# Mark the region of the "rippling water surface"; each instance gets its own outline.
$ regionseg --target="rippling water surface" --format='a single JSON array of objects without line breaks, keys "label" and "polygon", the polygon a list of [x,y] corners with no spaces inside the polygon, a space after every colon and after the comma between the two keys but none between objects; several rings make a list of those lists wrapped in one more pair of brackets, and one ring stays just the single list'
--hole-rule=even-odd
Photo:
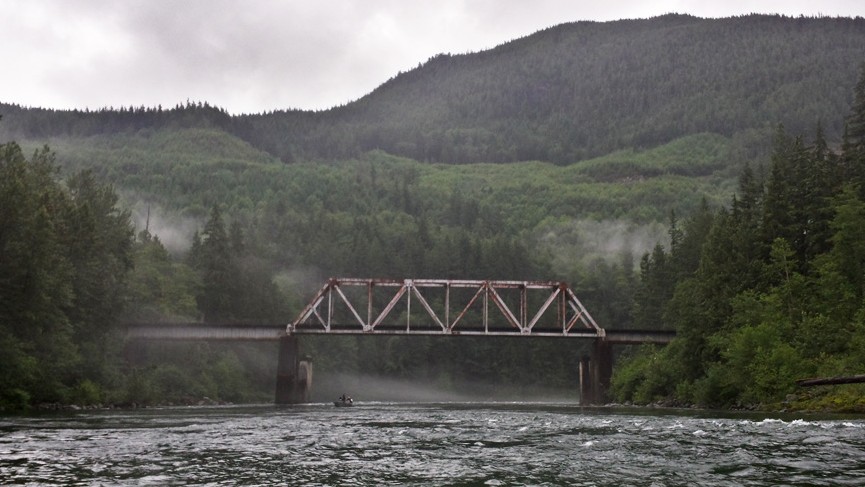
[{"label": "rippling water surface", "polygon": [[131,410],[0,418],[0,484],[133,485],[550,485],[865,485],[865,419],[768,418],[753,416],[725,416],[704,412],[664,412],[627,409],[585,409],[568,405],[542,404],[409,404],[371,403],[343,409],[324,404],[279,408],[273,406]]}]

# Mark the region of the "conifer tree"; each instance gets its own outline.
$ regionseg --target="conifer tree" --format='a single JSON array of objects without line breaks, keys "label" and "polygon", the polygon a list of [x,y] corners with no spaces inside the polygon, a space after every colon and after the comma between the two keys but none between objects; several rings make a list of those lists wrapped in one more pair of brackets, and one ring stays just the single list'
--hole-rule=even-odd
[{"label": "conifer tree", "polygon": [[202,279],[202,288],[197,298],[199,309],[202,313],[205,321],[211,322],[218,321],[226,321],[234,318],[232,311],[233,300],[236,296],[237,273],[234,258],[231,251],[231,247],[219,206],[214,206],[202,233],[201,253],[199,262]]},{"label": "conifer tree", "polygon": [[662,327],[665,306],[672,296],[674,285],[674,276],[669,260],[669,256],[661,245],[657,243],[652,252],[644,255],[640,263],[640,281],[636,289],[635,302],[635,324],[637,328],[656,329]]},{"label": "conifer tree", "polygon": [[847,119],[846,124],[844,149],[845,157],[847,158],[858,167],[856,174],[860,180],[865,174],[865,168],[860,167],[865,163],[863,159],[865,156],[865,62],[860,66],[860,75],[857,83],[854,89],[854,100],[851,109],[851,113]]}]

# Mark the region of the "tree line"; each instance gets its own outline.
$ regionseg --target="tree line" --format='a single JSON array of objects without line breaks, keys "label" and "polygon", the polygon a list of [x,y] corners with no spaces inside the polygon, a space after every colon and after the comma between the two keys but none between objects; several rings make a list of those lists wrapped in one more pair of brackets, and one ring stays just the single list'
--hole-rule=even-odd
[{"label": "tree line", "polygon": [[672,221],[669,248],[659,247],[643,257],[634,313],[635,322],[642,326],[661,323],[677,331],[677,339],[664,349],[643,348],[617,370],[613,383],[617,399],[642,403],[657,401],[718,407],[791,404],[800,406],[863,411],[862,389],[852,386],[825,391],[796,392],[795,380],[807,377],[861,374],[865,348],[865,182],[865,68],[863,64],[840,150],[831,150],[819,126],[809,143],[801,136],[790,136],[781,126],[777,131],[770,165],[765,173],[745,168],[739,179],[739,190],[728,206],[716,211],[705,207],[682,222]]}]

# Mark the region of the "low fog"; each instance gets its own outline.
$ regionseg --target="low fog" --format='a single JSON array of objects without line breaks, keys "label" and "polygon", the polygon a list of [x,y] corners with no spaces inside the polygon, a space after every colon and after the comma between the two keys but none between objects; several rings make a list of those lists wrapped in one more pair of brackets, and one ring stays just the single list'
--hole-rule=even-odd
[{"label": "low fog", "polygon": [[585,268],[596,259],[601,259],[609,263],[621,263],[623,254],[630,254],[635,265],[638,265],[642,255],[651,251],[659,242],[667,248],[669,243],[668,226],[659,222],[640,224],[623,220],[608,220],[574,219],[569,221],[551,223],[538,228],[538,244],[552,259],[553,268],[569,273],[581,267]]},{"label": "low fog", "polygon": [[490,402],[513,401],[538,402],[579,402],[579,384],[574,384],[572,391],[546,389],[538,387],[510,387],[505,384],[471,382],[451,383],[446,387],[436,385],[435,380],[419,380],[397,379],[371,375],[340,373],[319,373],[314,370],[311,397],[313,402],[328,402],[336,400],[343,394],[350,396],[357,402],[412,402],[429,403],[452,402]]},{"label": "low fog", "polygon": [[173,255],[177,256],[189,251],[194,233],[204,227],[204,221],[196,218],[184,217],[163,209],[160,205],[139,200],[134,203],[130,204],[132,221],[137,233],[147,229],[151,235],[156,236],[166,249]]}]

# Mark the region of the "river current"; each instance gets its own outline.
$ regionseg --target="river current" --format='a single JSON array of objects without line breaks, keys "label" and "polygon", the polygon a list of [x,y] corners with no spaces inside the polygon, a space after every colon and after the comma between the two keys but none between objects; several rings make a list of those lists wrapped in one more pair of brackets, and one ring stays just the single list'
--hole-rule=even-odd
[{"label": "river current", "polygon": [[86,411],[0,418],[0,485],[435,485],[496,486],[500,485],[653,486],[692,485],[865,485],[865,418],[733,415],[700,411],[666,411],[602,408],[588,409],[566,404],[482,403],[425,404],[413,403],[363,403],[351,408],[335,408],[330,403],[285,407],[263,406]]}]

